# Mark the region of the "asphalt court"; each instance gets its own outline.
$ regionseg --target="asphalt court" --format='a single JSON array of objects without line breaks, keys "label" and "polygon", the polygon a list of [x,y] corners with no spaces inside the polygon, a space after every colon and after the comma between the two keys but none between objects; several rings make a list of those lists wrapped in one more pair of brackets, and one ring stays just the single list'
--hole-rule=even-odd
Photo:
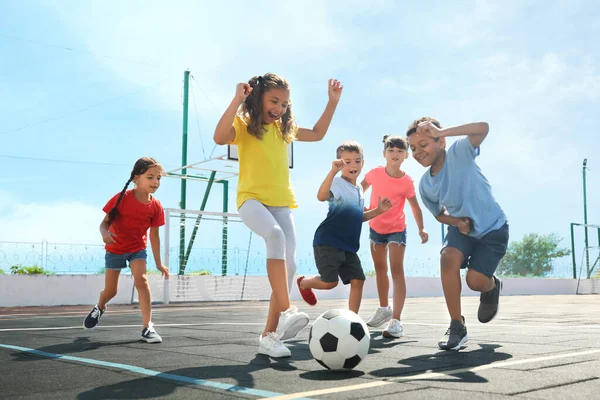
[{"label": "asphalt court", "polygon": [[[136,306],[110,306],[97,329],[81,329],[83,319],[91,307],[61,307],[0,309],[0,391],[2,399],[228,399],[232,398],[321,399],[439,399],[471,395],[478,399],[587,399],[600,398],[600,296],[503,296],[499,316],[487,325],[479,323],[476,317],[478,297],[463,297],[463,310],[470,338],[467,348],[459,352],[438,351],[437,342],[448,327],[449,321],[443,298],[408,298],[402,318],[406,336],[392,340],[381,337],[381,328],[372,330],[370,355],[351,372],[326,372],[311,356],[307,343],[309,328],[305,328],[295,339],[288,341],[293,357],[286,359],[273,359],[256,353],[268,306],[266,302],[194,303],[155,307],[153,320],[164,341],[160,345],[139,342],[141,316]],[[314,307],[294,302],[313,319],[328,309],[346,307],[346,301],[321,301]],[[360,315],[366,319],[377,305],[374,299],[363,300]]]}]

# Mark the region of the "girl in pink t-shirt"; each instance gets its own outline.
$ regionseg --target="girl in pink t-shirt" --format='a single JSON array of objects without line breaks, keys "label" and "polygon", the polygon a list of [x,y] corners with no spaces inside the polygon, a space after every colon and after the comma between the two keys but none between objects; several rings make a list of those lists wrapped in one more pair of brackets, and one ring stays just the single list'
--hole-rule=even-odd
[{"label": "girl in pink t-shirt", "polygon": [[[406,296],[406,286],[403,266],[406,243],[406,227],[404,210],[405,200],[408,200],[418,227],[422,243],[426,243],[429,235],[424,231],[422,211],[418,203],[412,178],[401,170],[401,165],[408,156],[408,148],[407,141],[403,137],[386,135],[383,139],[386,165],[375,168],[368,172],[361,184],[365,192],[371,186],[370,207],[377,206],[377,199],[386,197],[390,199],[393,205],[391,209],[369,222],[370,232],[371,252],[375,268],[380,306],[366,323],[373,328],[388,322],[387,326],[383,332],[383,336],[389,338],[398,338],[403,336],[403,328],[400,319]],[[387,259],[388,255],[388,248],[393,287],[393,310],[389,306],[388,302],[389,286]]]}]

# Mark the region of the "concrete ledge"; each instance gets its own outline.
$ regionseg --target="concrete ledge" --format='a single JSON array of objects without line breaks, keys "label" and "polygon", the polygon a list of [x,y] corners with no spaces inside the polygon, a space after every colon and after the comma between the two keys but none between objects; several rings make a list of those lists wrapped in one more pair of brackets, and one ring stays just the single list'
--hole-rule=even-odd
[{"label": "concrete ledge", "polygon": [[[77,305],[94,305],[98,300],[99,295],[104,286],[104,275],[68,275],[46,276],[0,275],[0,307]],[[168,291],[170,302],[185,301],[226,301],[249,300],[267,300],[271,292],[267,277],[248,277],[232,276],[226,277],[204,276],[173,276],[169,281]],[[517,278],[503,278],[504,286],[503,295],[563,295],[576,293],[577,280],[571,279]],[[438,297],[443,295],[440,278],[435,277],[407,277],[407,297]],[[121,275],[117,295],[110,304],[131,304],[133,288],[133,278],[129,275]],[[340,284],[331,291],[318,291],[318,298],[323,299],[347,299],[350,287]],[[150,275],[149,280],[153,296],[153,301],[162,302],[164,298],[164,282],[161,277]],[[374,276],[370,276],[365,283],[363,298],[377,298],[376,282]],[[473,296],[479,294],[468,289],[463,279],[463,296]],[[291,294],[292,300],[302,300],[295,284]]]}]

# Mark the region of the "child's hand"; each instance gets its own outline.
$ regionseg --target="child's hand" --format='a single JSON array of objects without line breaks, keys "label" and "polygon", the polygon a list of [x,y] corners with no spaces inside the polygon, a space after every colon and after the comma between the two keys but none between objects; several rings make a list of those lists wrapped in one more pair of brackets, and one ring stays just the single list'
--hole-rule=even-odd
[{"label": "child's hand", "polygon": [[332,162],[332,172],[333,170],[336,174],[340,171],[343,170],[346,165],[346,164],[343,160],[339,159]]},{"label": "child's hand", "polygon": [[113,233],[109,231],[107,231],[106,234],[103,234],[102,237],[104,243],[107,244],[111,244],[116,242],[114,238],[117,236]]},{"label": "child's hand", "polygon": [[328,96],[330,100],[336,103],[338,103],[342,94],[343,86],[338,80],[334,79],[329,79],[328,84]]},{"label": "child's hand", "polygon": [[169,279],[170,274],[169,269],[168,267],[164,265],[159,265],[161,266],[157,266],[157,269],[161,272],[161,276],[164,276],[165,279]]},{"label": "child's hand", "polygon": [[417,127],[416,133],[431,137],[435,139],[440,137],[441,129],[436,126],[430,121],[427,121],[420,123]]},{"label": "child's hand", "polygon": [[379,195],[378,200],[378,208],[383,212],[385,212],[389,210],[393,205],[390,199],[386,197],[382,199]]},{"label": "child's hand", "polygon": [[470,232],[471,220],[472,219],[465,217],[461,217],[463,218],[459,218],[460,220],[457,226],[461,234],[466,235]]},{"label": "child's hand", "polygon": [[428,242],[428,233],[426,231],[422,230],[420,230],[419,233],[419,235],[422,241],[421,243],[424,244]]},{"label": "child's hand", "polygon": [[253,89],[248,83],[238,83],[236,87],[236,89],[235,98],[241,102],[245,101],[245,99],[249,96]]}]

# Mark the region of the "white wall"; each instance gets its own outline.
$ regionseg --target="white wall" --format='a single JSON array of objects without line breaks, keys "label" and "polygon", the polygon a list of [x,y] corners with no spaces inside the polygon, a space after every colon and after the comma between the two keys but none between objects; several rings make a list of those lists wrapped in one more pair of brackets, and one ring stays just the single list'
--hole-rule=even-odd
[{"label": "white wall", "polygon": [[[49,276],[0,275],[0,307],[72,305],[92,305],[96,303],[100,292],[104,286],[104,275],[71,275]],[[173,276],[169,283],[169,291],[171,302],[188,300],[213,301],[239,300],[243,287],[244,300],[267,300],[271,294],[267,277],[247,277],[245,281],[243,277],[236,276],[228,277],[194,276],[179,277]],[[577,280],[567,279],[504,278],[503,295],[527,295],[576,294]],[[443,296],[440,279],[429,277],[407,277],[407,297],[434,297]],[[131,304],[133,281],[131,276],[121,275],[118,293],[110,304]],[[348,297],[349,287],[341,284],[331,291],[318,291],[318,299],[344,299]],[[149,275],[154,301],[162,301],[164,284],[160,277]],[[375,278],[371,276],[367,278],[363,294],[363,298],[377,298]],[[479,295],[468,288],[463,281],[463,295]],[[302,300],[295,285],[292,292],[292,300]],[[178,298],[177,294],[184,295]]]}]

